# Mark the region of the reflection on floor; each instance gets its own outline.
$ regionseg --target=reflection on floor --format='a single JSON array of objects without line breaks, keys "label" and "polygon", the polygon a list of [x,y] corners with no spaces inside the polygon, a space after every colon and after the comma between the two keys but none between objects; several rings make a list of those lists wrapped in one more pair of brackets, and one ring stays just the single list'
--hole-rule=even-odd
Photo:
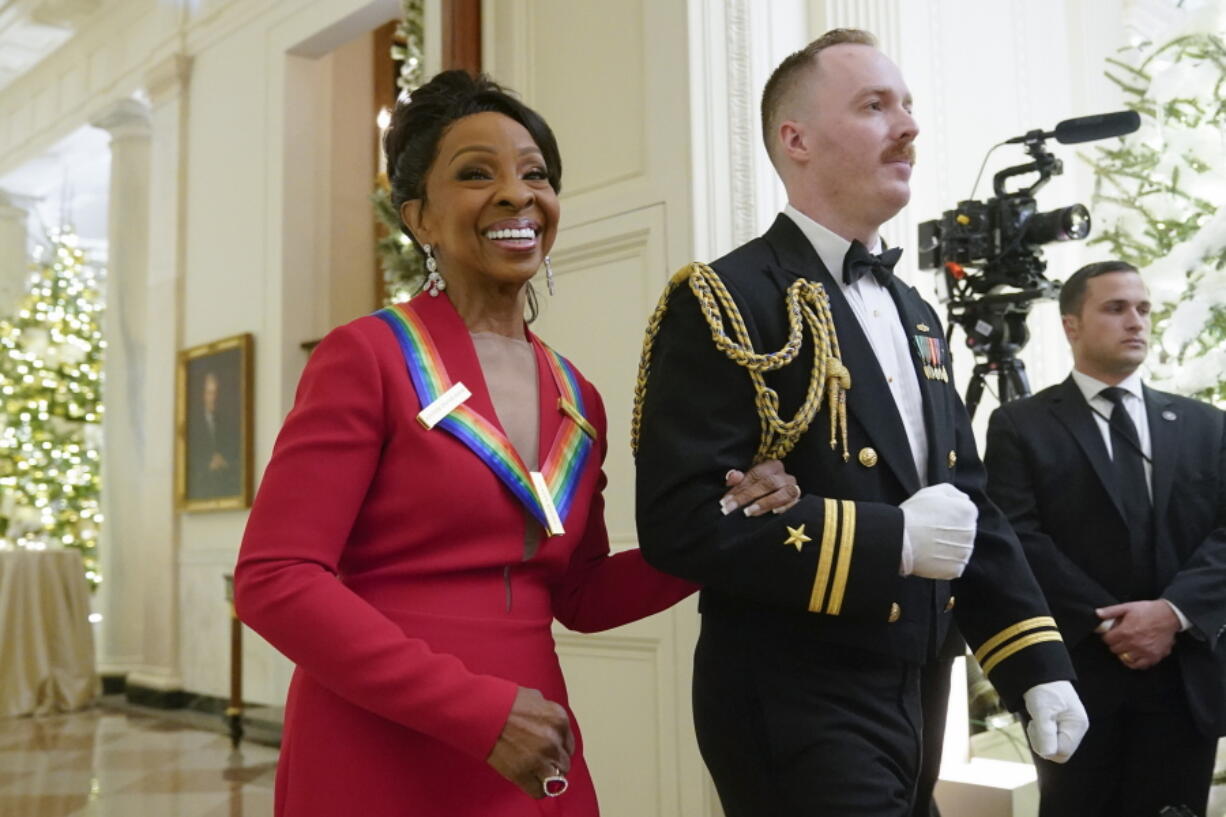
[{"label": "reflection on floor", "polygon": [[71,714],[29,718],[0,719],[0,815],[7,817],[265,817],[272,814],[276,749],[244,742],[239,753],[232,753],[228,738],[148,715],[94,709]]}]

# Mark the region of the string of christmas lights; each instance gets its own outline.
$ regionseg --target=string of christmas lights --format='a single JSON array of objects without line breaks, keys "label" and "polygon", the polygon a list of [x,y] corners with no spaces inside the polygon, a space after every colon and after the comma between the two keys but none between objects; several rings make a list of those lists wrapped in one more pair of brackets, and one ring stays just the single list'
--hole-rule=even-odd
[{"label": "string of christmas lights", "polygon": [[35,262],[26,293],[14,316],[0,320],[0,547],[38,549],[69,547],[81,551],[87,580],[95,589],[102,580],[97,551],[98,533],[103,520],[99,504],[104,339],[101,332],[104,271],[88,263],[71,228],[53,233],[50,247]]}]

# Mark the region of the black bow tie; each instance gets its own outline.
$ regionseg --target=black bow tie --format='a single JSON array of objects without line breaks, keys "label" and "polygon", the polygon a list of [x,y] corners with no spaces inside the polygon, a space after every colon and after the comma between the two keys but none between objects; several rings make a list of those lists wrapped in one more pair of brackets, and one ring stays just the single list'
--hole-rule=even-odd
[{"label": "black bow tie", "polygon": [[870,273],[883,286],[887,286],[894,275],[893,269],[902,253],[902,248],[893,248],[885,251],[879,255],[873,255],[859,240],[853,240],[844,260],[843,280],[846,285],[854,284],[863,274]]}]

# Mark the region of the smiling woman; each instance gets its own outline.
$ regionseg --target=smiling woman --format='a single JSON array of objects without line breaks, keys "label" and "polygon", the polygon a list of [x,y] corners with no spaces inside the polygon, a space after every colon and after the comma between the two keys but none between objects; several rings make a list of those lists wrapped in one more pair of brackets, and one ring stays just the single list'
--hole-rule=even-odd
[{"label": "smiling woman", "polygon": [[[493,283],[492,291],[512,299],[526,294],[523,284],[532,278],[545,262],[556,235],[559,210],[557,195],[550,180],[545,157],[527,128],[502,113],[484,112],[468,116],[455,123],[439,141],[437,159],[431,169],[422,197],[404,202],[400,211],[412,234],[421,245],[432,247],[439,271],[451,288],[452,300],[463,317],[472,314],[480,323],[490,319],[483,306],[473,302]],[[515,319],[523,310],[499,310]]]},{"label": "smiling woman", "polygon": [[[474,272],[487,271],[508,287],[501,288],[503,298],[516,294],[524,299],[532,320],[536,313],[534,289],[515,286],[529,280],[543,264],[549,271],[548,253],[556,236],[562,164],[555,137],[547,124],[537,113],[487,79],[473,77],[462,71],[447,71],[413,93],[409,103],[398,105],[384,140],[393,202],[410,234],[436,267],[428,285],[437,291],[449,283],[460,288],[451,295],[462,315],[482,308],[467,302],[473,294]],[[515,239],[493,232],[509,230],[521,231]],[[506,309],[507,314],[520,315],[524,310]]]},{"label": "smiling woman", "polygon": [[[546,262],[558,228],[561,164],[553,135],[540,116],[486,78],[455,71],[440,74],[396,107],[385,140],[393,202],[438,279],[424,294],[332,331],[313,352],[255,501],[235,574],[235,604],[240,617],[299,665],[289,693],[277,786],[277,815],[452,816],[595,817],[595,794],[554,646],[552,621],[583,632],[613,628],[662,610],[695,590],[692,584],[654,571],[635,549],[611,555],[602,512],[607,425],[600,395],[575,367],[526,328],[531,280]],[[724,477],[734,504],[761,514],[796,502],[797,490],[776,461]],[[557,797],[546,810],[533,800]]]}]

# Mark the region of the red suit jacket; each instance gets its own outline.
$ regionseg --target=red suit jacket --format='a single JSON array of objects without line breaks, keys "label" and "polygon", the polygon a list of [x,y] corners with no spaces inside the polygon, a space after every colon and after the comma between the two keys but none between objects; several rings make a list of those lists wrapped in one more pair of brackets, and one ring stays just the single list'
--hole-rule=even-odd
[{"label": "red suit jacket", "polygon": [[[534,801],[484,763],[502,730],[519,686],[539,689],[547,698],[568,706],[550,627],[553,619],[585,633],[615,627],[666,608],[696,588],[646,566],[637,550],[609,555],[602,500],[606,420],[598,393],[581,377],[580,388],[598,443],[588,458],[562,535],[544,538],[535,557],[524,562],[525,509],[475,453],[442,428],[426,429],[415,418],[422,407],[394,335],[386,322],[370,315],[332,331],[311,355],[251,512],[235,574],[235,601],[241,618],[298,665],[289,692],[277,785],[277,815],[396,815],[561,815],[585,817],[598,813],[579,738],[567,792],[556,800]],[[410,302],[438,347],[452,382],[462,381],[472,393],[467,404],[499,426],[469,333],[447,298],[422,295]],[[542,464],[563,417],[541,342],[529,333],[537,358]]]}]

